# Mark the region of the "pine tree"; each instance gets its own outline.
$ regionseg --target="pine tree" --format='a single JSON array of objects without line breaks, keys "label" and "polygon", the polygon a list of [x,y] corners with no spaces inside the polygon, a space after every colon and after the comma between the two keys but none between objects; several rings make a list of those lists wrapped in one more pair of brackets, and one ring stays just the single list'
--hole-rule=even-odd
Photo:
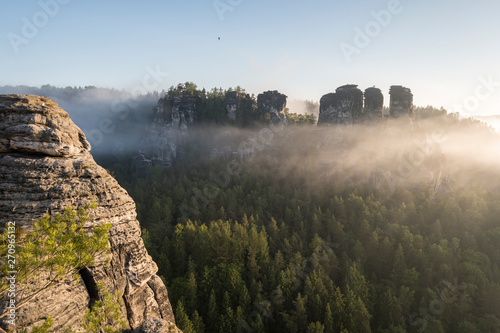
[{"label": "pine tree", "polygon": [[186,291],[187,309],[191,311],[194,311],[197,307],[197,285],[195,276],[194,272],[190,272],[188,275],[187,286]]},{"label": "pine tree", "polygon": [[337,287],[334,292],[332,299],[332,304],[331,304],[334,321],[332,322],[336,323],[334,331],[340,330],[342,323],[345,323],[347,319],[346,308],[346,298],[342,293],[339,287]]},{"label": "pine tree", "polygon": [[251,302],[251,298],[248,290],[245,284],[243,282],[241,285],[241,289],[239,293],[239,305],[244,311],[248,311],[250,310]]},{"label": "pine tree", "polygon": [[224,312],[220,315],[219,320],[220,325],[219,332],[234,332],[237,322],[236,323],[237,318],[237,314],[235,313],[230,305],[230,301],[229,296],[227,292],[225,292],[223,306]]},{"label": "pine tree", "polygon": [[213,288],[210,293],[210,295],[208,304],[207,323],[207,327],[209,332],[214,332],[216,327],[218,326],[217,319],[219,315],[218,312],[216,297],[215,291]]},{"label": "pine tree", "polygon": [[179,300],[176,307],[175,312],[175,317],[177,326],[185,333],[195,333],[194,327],[193,324],[186,313],[183,305],[182,300]]},{"label": "pine tree", "polygon": [[205,329],[205,324],[204,326],[203,318],[199,315],[198,311],[195,310],[191,318],[192,318],[192,321],[194,332],[199,333],[204,333]]},{"label": "pine tree", "polygon": [[355,292],[348,287],[346,293],[346,324],[345,326],[349,331],[363,333],[367,333],[371,332],[370,324],[370,320],[371,316],[361,298],[354,293]]},{"label": "pine tree", "polygon": [[334,333],[335,331],[335,325],[333,316],[331,308],[330,303],[327,303],[326,309],[325,312],[325,322],[324,320],[325,326],[325,333]]},{"label": "pine tree", "polygon": [[325,329],[325,326],[320,322],[312,322],[308,325],[307,329],[307,333],[323,333]]},{"label": "pine tree", "polygon": [[293,318],[297,327],[299,332],[305,332],[307,327],[307,312],[306,307],[307,297],[302,297],[300,293],[298,293],[296,300],[292,303],[294,303]]}]

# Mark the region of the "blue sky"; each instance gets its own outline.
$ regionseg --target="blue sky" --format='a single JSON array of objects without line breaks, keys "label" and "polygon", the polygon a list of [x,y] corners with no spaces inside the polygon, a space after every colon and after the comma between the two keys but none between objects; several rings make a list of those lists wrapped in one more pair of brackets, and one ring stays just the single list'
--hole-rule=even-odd
[{"label": "blue sky", "polygon": [[[346,83],[358,84],[362,90],[373,85],[382,89],[388,102],[389,85],[400,84],[413,89],[415,105],[432,105],[473,115],[500,114],[500,70],[499,66],[500,44],[500,1],[494,0],[409,0],[331,1],[189,0],[175,1],[85,0],[2,1],[0,16],[0,85],[29,85],[82,86],[89,85],[130,89],[141,86],[152,68],[169,74],[157,81],[146,81],[158,90],[165,89],[180,82],[193,81],[200,87],[211,88],[215,86],[226,88],[240,85],[249,92],[257,94],[265,90],[279,90],[293,99],[319,100],[321,96]],[[38,24],[37,32],[26,35],[22,30],[26,23]],[[355,47],[357,51],[346,58],[341,45]],[[383,25],[374,17],[374,13],[390,13]],[[359,31],[369,37],[359,44]],[[46,3],[53,12],[47,13]]]}]

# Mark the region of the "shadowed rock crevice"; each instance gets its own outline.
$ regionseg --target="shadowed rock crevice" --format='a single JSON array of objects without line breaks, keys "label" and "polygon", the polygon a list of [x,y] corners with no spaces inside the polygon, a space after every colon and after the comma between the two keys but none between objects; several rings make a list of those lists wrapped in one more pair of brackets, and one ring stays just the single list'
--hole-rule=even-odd
[{"label": "shadowed rock crevice", "polygon": [[78,273],[81,277],[84,283],[90,298],[88,307],[91,308],[95,303],[95,302],[99,300],[99,293],[97,285],[92,275],[92,274],[88,268],[82,268]]}]

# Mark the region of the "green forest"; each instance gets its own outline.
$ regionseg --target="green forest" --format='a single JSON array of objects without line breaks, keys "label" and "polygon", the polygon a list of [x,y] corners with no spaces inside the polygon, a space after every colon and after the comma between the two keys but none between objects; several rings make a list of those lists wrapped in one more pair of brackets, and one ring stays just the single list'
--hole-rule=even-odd
[{"label": "green forest", "polygon": [[[380,136],[387,135],[387,125],[374,135],[379,141],[377,148],[388,156],[381,157],[372,151],[368,152],[363,142],[373,142],[372,138],[356,140],[366,132],[333,128],[320,130],[304,121],[302,126],[291,125],[245,159],[209,158],[201,143],[207,140],[198,134],[189,143],[186,156],[168,169],[153,165],[136,175],[130,167],[130,157],[101,161],[135,200],[145,245],[158,266],[159,274],[166,283],[178,326],[185,332],[446,332],[497,332],[500,327],[500,184],[497,172],[466,158],[461,159],[445,150],[458,136],[473,133],[480,139],[498,143],[498,136],[480,122],[460,119],[434,108],[421,108],[423,122],[407,139],[408,146],[393,148],[386,146]],[[414,176],[410,182],[385,180],[374,183],[369,171],[382,166],[391,176],[399,163],[389,157],[394,149],[413,149],[415,137],[443,127],[448,141],[442,145],[440,153],[428,153],[424,163],[417,164],[417,175],[424,169],[435,175],[433,179]],[[335,158],[334,166],[325,165],[327,158]],[[386,142],[397,141],[393,130]],[[318,135],[330,139],[318,145]],[[358,171],[352,166],[356,163],[363,165]],[[360,156],[352,163],[354,151]],[[447,156],[447,164],[434,162],[443,160]],[[441,184],[436,191],[436,178]],[[370,134],[374,129],[362,129]]]}]

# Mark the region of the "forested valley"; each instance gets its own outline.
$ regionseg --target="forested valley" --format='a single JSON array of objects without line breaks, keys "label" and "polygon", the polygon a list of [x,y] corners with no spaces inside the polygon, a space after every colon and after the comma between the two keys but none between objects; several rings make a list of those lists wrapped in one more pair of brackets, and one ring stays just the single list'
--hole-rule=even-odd
[{"label": "forested valley", "polygon": [[[146,246],[167,286],[178,326],[186,332],[494,332],[500,325],[500,184],[498,171],[498,136],[482,123],[434,110],[418,121],[385,121],[377,125],[346,128],[290,125],[279,129],[260,124],[246,132],[236,133],[226,127],[199,129],[191,134],[184,157],[169,168],[150,166],[138,173],[130,166],[131,156],[98,158],[135,200]],[[249,153],[236,156],[215,156],[205,147],[215,131],[232,140],[235,147],[253,146]]]}]

